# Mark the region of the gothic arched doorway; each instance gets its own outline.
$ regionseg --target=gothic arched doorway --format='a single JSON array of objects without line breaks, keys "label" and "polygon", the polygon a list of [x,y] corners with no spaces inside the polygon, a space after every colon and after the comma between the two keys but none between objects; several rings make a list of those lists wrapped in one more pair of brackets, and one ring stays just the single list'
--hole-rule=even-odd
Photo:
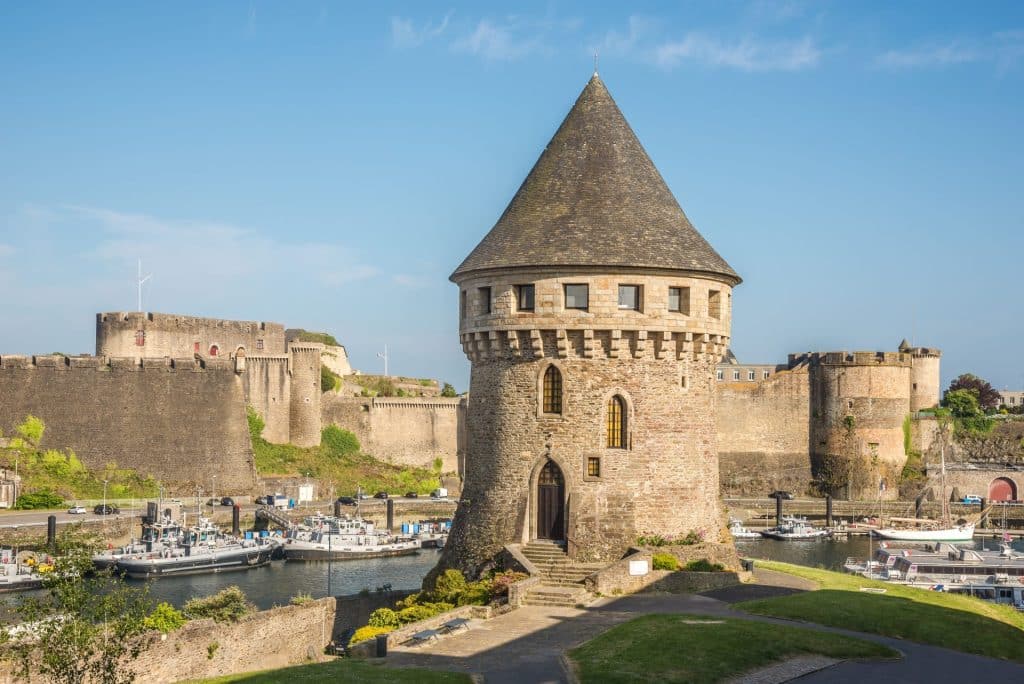
[{"label": "gothic arched doorway", "polygon": [[989,501],[1011,501],[1015,500],[1017,496],[1016,485],[1012,480],[1006,477],[999,477],[992,481],[989,486]]},{"label": "gothic arched doorway", "polygon": [[548,460],[541,471],[538,479],[537,490],[537,539],[565,540],[565,489],[563,473],[554,461]]}]

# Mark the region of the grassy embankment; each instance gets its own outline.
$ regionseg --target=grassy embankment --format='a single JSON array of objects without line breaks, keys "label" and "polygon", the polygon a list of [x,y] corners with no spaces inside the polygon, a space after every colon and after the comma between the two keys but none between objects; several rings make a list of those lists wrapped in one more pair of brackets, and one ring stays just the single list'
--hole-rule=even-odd
[{"label": "grassy embankment", "polygon": [[341,683],[438,684],[468,684],[472,681],[469,676],[459,673],[434,671],[419,669],[406,669],[386,668],[382,665],[361,660],[339,659],[324,663],[303,665],[275,670],[234,675],[203,680],[203,684],[274,684],[280,682],[319,682],[328,681]]},{"label": "grassy embankment", "polygon": [[898,653],[880,644],[796,627],[779,626],[734,619],[715,619],[702,616],[680,615],[647,615],[615,627],[569,653],[582,682],[634,682],[638,681],[715,682],[798,655],[817,654],[838,659],[898,657]]},{"label": "grassy embankment", "polygon": [[[931,591],[865,579],[858,576],[775,562],[757,560],[757,566],[798,576],[818,583],[818,590],[781,597],[740,603],[736,606],[751,613],[805,621],[944,647],[960,651],[1020,662],[1024,662],[1024,615],[1009,606],[995,604],[967,596]],[[885,594],[863,592],[862,588],[885,589]]]},{"label": "grassy embankment", "polygon": [[324,429],[320,446],[307,448],[269,443],[260,436],[264,424],[260,416],[250,409],[248,415],[256,467],[260,476],[307,476],[316,478],[328,486],[333,485],[338,495],[354,494],[358,484],[366,492],[386,491],[393,494],[403,494],[409,491],[425,494],[440,486],[440,459],[436,460],[432,469],[395,466],[378,460],[361,452],[358,440],[352,433],[331,425]]}]

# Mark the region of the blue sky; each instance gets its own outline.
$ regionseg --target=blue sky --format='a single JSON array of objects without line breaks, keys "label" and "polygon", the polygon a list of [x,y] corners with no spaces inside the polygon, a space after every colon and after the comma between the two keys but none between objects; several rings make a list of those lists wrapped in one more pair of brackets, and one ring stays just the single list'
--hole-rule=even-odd
[{"label": "blue sky", "polygon": [[324,2],[68,3],[3,3],[0,23],[0,353],[92,352],[95,311],[134,310],[136,258],[153,274],[143,299],[146,310],[272,321],[336,333],[362,371],[381,372],[376,352],[389,344],[392,372],[441,378],[466,389],[469,369],[457,340],[457,291],[446,278],[496,220],[589,77],[597,49],[603,79],[694,224],[745,279],[734,295],[733,346],[742,361],[781,362],[789,351],[895,348],[902,337],[944,349],[943,378],[974,371],[999,387],[1023,387],[1024,135],[1024,3],[855,2],[587,3],[459,3],[349,4]]}]

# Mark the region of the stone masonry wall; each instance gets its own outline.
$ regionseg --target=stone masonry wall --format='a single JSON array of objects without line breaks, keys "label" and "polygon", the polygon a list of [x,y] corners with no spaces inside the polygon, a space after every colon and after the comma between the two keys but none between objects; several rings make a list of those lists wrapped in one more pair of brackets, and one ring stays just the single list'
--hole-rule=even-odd
[{"label": "stone masonry wall", "polygon": [[457,398],[384,398],[346,397],[329,391],[322,398],[322,420],[324,425],[333,424],[353,432],[359,440],[364,452],[392,464],[425,467],[431,467],[435,458],[442,458],[442,472],[459,472],[459,423],[464,419],[462,401]]},{"label": "stone masonry wall", "polygon": [[291,376],[288,371],[289,357],[285,355],[278,356],[250,356],[245,359],[245,372],[243,377],[247,402],[258,412],[266,424],[262,434],[263,438],[272,443],[281,444],[288,443],[290,434],[290,416]]},{"label": "stone masonry wall", "polygon": [[783,371],[755,383],[717,383],[717,435],[720,475],[723,494],[762,496],[776,489],[789,490],[799,494],[806,492],[811,480],[809,449],[810,431],[810,386],[806,365],[787,371]]},{"label": "stone masonry wall", "polygon": [[321,436],[321,390],[320,386],[321,352],[324,346],[318,343],[292,342],[289,346],[291,380],[290,385],[289,442],[295,445],[305,447],[319,445]]},{"label": "stone masonry wall", "polygon": [[8,432],[29,414],[39,416],[46,425],[43,447],[74,450],[87,466],[97,468],[111,462],[156,477],[172,490],[194,492],[194,485],[205,486],[216,475],[218,489],[230,493],[250,492],[256,478],[246,420],[243,382],[226,359],[199,364],[191,358],[171,360],[104,359],[95,357],[5,356],[0,357],[0,430]]},{"label": "stone masonry wall", "polygon": [[[196,352],[205,357],[211,356],[210,348],[216,344],[219,356],[233,356],[239,347],[244,348],[247,354],[281,354],[285,352],[284,326],[276,323],[253,321],[235,321],[169,314],[136,312],[110,312],[97,314],[96,351],[97,356],[147,358],[171,357],[176,358],[190,358]],[[141,338],[137,336],[140,330],[145,334]]]}]

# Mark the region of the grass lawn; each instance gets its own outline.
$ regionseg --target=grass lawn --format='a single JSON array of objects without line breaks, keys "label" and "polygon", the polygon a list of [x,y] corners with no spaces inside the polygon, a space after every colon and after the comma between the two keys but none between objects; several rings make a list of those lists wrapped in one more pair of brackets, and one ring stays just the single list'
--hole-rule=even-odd
[{"label": "grass lawn", "polygon": [[[801,620],[904,639],[1024,663],[1024,614],[1012,608],[961,595],[932,591],[866,579],[858,576],[776,562],[757,560],[757,566],[798,576],[817,582],[820,588],[814,591],[782,597],[738,603],[735,607],[757,614]],[[885,589],[885,594],[871,594],[859,590],[868,587]]]},{"label": "grass lawn", "polygon": [[796,627],[779,626],[743,620],[725,619],[673,614],[643,616],[614,628],[570,652],[582,682],[716,682],[796,655],[819,654],[840,659],[859,658],[898,657],[895,651],[874,643]]},{"label": "grass lawn", "polygon": [[254,684],[271,684],[279,682],[297,683],[330,681],[342,684],[348,683],[441,684],[470,684],[471,678],[467,675],[451,672],[443,672],[420,669],[403,669],[387,668],[380,664],[354,659],[334,659],[329,662],[297,666],[275,670],[247,673],[203,680],[203,684],[226,684],[231,683]]}]

